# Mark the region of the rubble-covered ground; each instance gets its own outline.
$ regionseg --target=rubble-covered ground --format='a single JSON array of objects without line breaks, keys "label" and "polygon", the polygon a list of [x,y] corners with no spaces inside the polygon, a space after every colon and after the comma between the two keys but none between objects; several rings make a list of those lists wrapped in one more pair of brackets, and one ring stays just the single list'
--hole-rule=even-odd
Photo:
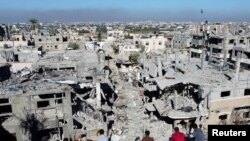
[{"label": "rubble-covered ground", "polygon": [[[96,139],[96,131],[99,129],[104,129],[112,141],[123,141],[141,139],[145,131],[149,130],[156,141],[167,141],[171,135],[173,130],[173,126],[176,126],[174,120],[169,116],[173,116],[180,122],[181,117],[191,118],[198,116],[197,107],[201,99],[197,99],[198,89],[197,85],[176,84],[171,87],[167,87],[161,90],[153,78],[150,73],[157,70],[146,71],[143,64],[136,64],[129,62],[119,62],[107,60],[103,60],[95,63],[99,67],[85,68],[81,70],[51,70],[44,68],[37,68],[33,71],[26,68],[12,75],[10,79],[2,83],[1,93],[5,95],[20,93],[18,94],[28,94],[34,91],[55,90],[61,87],[70,86],[74,94],[71,95],[72,109],[72,118],[74,125],[74,130],[78,130],[76,138],[81,134],[86,133],[88,139]],[[48,118],[63,117],[62,111],[55,111],[51,110],[41,111],[38,110],[39,115],[44,115]],[[11,117],[1,123],[4,127],[16,123],[16,120]],[[88,70],[88,76],[79,75],[80,71]],[[184,128],[180,127],[183,132],[188,133],[188,127]],[[44,120],[43,117],[36,116],[38,120]],[[192,91],[188,91],[189,87],[193,87]],[[147,80],[144,80],[143,76],[144,74]],[[42,97],[37,97],[37,99],[42,99]],[[166,75],[171,74],[165,72]],[[80,64],[85,64],[80,61]],[[99,66],[106,66],[102,68]]]}]

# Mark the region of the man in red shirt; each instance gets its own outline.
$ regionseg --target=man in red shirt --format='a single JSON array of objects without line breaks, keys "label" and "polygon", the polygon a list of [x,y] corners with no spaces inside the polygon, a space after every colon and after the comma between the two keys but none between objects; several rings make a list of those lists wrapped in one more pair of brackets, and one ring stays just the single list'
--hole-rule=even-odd
[{"label": "man in red shirt", "polygon": [[148,135],[150,135],[150,131],[145,131],[145,135],[142,140],[143,141],[154,141],[154,139],[153,138]]},{"label": "man in red shirt", "polygon": [[174,128],[175,132],[174,132],[171,137],[171,141],[185,141],[185,137],[184,133],[180,132],[178,127],[176,127]]}]

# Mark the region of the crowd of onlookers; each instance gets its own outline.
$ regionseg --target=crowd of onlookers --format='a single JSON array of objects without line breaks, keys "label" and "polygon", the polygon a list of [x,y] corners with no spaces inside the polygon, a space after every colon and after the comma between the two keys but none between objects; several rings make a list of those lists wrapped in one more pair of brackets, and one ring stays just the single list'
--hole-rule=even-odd
[{"label": "crowd of onlookers", "polygon": [[[193,124],[192,129],[193,127],[193,132],[187,135],[181,132],[178,127],[175,127],[173,133],[169,139],[169,141],[203,141],[205,140],[205,136],[202,130],[202,125],[199,125],[199,128],[197,124]],[[141,140],[140,137],[138,137],[134,140],[137,141],[155,141],[153,137],[151,136],[150,135],[150,131],[146,130],[144,135]],[[102,129],[101,128],[98,132],[98,137],[96,141],[112,141],[109,137],[104,134],[104,130]],[[83,134],[78,140],[79,141],[91,141],[93,140],[86,139],[86,135]],[[63,141],[67,141],[69,140],[65,140]]]}]

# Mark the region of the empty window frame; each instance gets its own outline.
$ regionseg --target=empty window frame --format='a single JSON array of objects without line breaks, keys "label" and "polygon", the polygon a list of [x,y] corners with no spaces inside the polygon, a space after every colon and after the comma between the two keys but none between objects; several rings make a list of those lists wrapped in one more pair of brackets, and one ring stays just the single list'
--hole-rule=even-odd
[{"label": "empty window frame", "polygon": [[250,89],[245,89],[244,94],[245,96],[249,96],[250,94]]},{"label": "empty window frame", "polygon": [[221,120],[227,120],[227,114],[223,114],[225,115],[220,115],[219,118]]},{"label": "empty window frame", "polygon": [[243,118],[250,118],[250,111],[248,112],[244,112],[243,114]]},{"label": "empty window frame", "polygon": [[225,91],[221,92],[221,97],[225,97],[230,96],[230,91]]},{"label": "empty window frame", "polygon": [[0,106],[0,114],[3,114],[12,113],[12,109],[11,105],[3,105],[5,106]]},{"label": "empty window frame", "polygon": [[244,42],[244,40],[242,39],[238,41],[240,42],[238,43],[243,44]]},{"label": "empty window frame", "polygon": [[229,44],[234,44],[235,40],[234,39],[230,39],[229,42]]},{"label": "empty window frame", "polygon": [[37,103],[37,107],[40,108],[48,107],[50,105],[49,102],[50,101],[38,101]]},{"label": "empty window frame", "polygon": [[0,100],[0,104],[2,104],[9,103],[9,99],[7,98],[1,98]]}]

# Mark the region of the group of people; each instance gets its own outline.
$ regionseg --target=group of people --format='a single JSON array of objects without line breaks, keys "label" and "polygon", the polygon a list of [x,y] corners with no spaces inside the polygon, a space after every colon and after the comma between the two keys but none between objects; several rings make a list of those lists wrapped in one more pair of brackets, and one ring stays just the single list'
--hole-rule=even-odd
[{"label": "group of people", "polygon": [[[174,128],[174,132],[170,138],[170,141],[204,141],[205,137],[204,138],[204,134],[201,128],[203,127],[200,125],[199,129],[197,124],[194,124],[193,127],[194,130],[193,133],[192,133],[187,136],[184,133],[180,132],[178,127],[176,127]],[[105,135],[104,134],[104,130],[102,129],[99,130],[99,135],[96,141],[107,141],[109,140],[107,136]],[[150,131],[146,130],[148,131],[145,131],[145,135],[143,137],[141,141],[154,141],[154,138],[150,136]],[[139,141],[140,139],[141,138],[136,138],[136,141]]]},{"label": "group of people", "polygon": [[[178,127],[176,127],[174,128],[174,132],[171,137],[170,140],[171,141],[204,141],[205,139],[204,133],[203,132],[201,128],[203,127],[200,124],[199,129],[197,124],[194,124],[193,126],[194,132],[190,134],[187,137],[184,133],[180,132]],[[150,138],[150,133],[149,131],[145,131],[145,134],[141,141],[154,141],[154,140],[151,136]]]},{"label": "group of people", "polygon": [[[105,135],[104,134],[104,130],[102,129],[99,130],[99,135],[96,141],[108,141],[109,140],[107,136]],[[151,137],[150,136],[150,131],[145,131],[145,134],[143,138],[142,137],[142,141],[153,141],[155,140]]]},{"label": "group of people", "polygon": [[197,124],[194,124],[193,127],[194,131],[193,133],[188,135],[189,136],[185,136],[185,134],[179,131],[179,128],[177,127],[174,128],[175,132],[172,135],[170,139],[170,141],[204,141],[205,137],[204,138],[204,134],[201,128],[203,127],[200,125],[199,129]]},{"label": "group of people", "polygon": [[[171,141],[204,141],[205,139],[204,133],[203,132],[201,128],[203,127],[200,125],[199,129],[197,124],[194,124],[193,126],[194,132],[191,134],[190,134],[187,136],[183,133],[179,131],[179,128],[177,127],[174,128],[174,132],[171,137],[170,140]],[[148,135],[150,135],[150,132],[149,131],[145,131],[145,134],[143,138],[142,137],[142,141],[154,141],[154,139]]]}]

